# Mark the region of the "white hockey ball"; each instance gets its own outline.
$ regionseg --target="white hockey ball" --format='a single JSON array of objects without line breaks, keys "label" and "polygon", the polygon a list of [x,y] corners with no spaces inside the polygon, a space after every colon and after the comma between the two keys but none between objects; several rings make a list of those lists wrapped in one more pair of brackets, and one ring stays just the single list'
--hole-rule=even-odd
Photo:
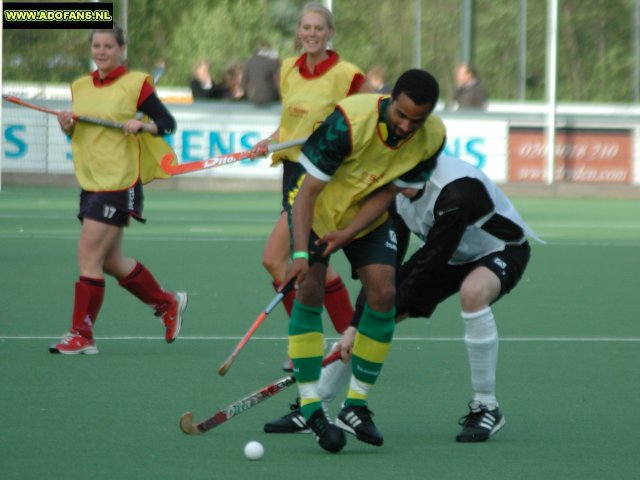
[{"label": "white hockey ball", "polygon": [[244,450],[245,457],[250,460],[257,460],[261,458],[264,454],[264,447],[260,442],[256,441],[250,441],[245,445]]}]

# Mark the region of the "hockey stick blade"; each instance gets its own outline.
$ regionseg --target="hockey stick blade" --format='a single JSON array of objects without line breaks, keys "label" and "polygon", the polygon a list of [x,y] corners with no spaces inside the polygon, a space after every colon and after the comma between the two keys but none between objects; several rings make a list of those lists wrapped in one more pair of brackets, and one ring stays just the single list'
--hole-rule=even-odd
[{"label": "hockey stick blade", "polygon": [[272,311],[282,300],[287,293],[293,289],[295,283],[295,279],[293,279],[280,291],[260,314],[236,346],[224,363],[219,367],[218,372],[221,376],[225,375],[242,349],[256,330]]},{"label": "hockey stick blade", "polygon": [[[193,423],[193,414],[189,412],[184,413],[180,418],[179,425],[180,429],[186,434],[191,435],[200,435],[223,423],[237,415],[251,408],[269,398],[279,393],[295,383],[295,379],[292,375],[282,378],[243,398],[218,411],[212,416],[198,423]],[[323,367],[341,358],[340,349],[328,355],[323,361]]]},{"label": "hockey stick blade", "polygon": [[193,423],[193,414],[190,412],[185,412],[180,418],[180,428],[185,434],[192,435],[199,435],[202,433],[198,429],[196,424]]},{"label": "hockey stick blade", "polygon": [[161,164],[161,168],[168,174],[175,176],[227,165],[243,160],[252,159],[274,152],[303,144],[306,140],[306,138],[278,144],[269,145],[265,152],[256,152],[249,150],[221,155],[207,159],[187,162],[188,163],[173,164],[174,157],[170,154],[165,155],[162,159]]},{"label": "hockey stick blade", "polygon": [[218,167],[234,163],[244,159],[249,159],[255,156],[249,151],[244,152],[239,152],[231,154],[222,155],[208,159],[178,164],[174,164],[174,154],[168,154],[163,157],[161,161],[161,168],[168,174],[172,175],[172,176],[195,172],[211,168]]}]

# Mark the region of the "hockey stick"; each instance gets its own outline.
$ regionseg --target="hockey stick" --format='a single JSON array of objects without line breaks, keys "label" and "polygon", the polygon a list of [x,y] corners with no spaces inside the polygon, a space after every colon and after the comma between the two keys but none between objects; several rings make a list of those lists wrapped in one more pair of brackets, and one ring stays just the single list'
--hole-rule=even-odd
[{"label": "hockey stick", "polygon": [[221,155],[207,159],[178,164],[172,164],[174,157],[170,154],[165,155],[162,159],[161,164],[161,168],[167,173],[171,175],[179,175],[230,164],[245,159],[251,159],[274,152],[303,144],[307,138],[269,145],[265,151],[255,152],[249,150],[233,153]]},{"label": "hockey stick", "polygon": [[[180,429],[186,434],[191,435],[199,435],[206,432],[237,415],[249,409],[284,390],[296,382],[294,376],[288,376],[282,378],[243,398],[218,411],[212,416],[198,423],[193,423],[193,413],[187,412],[182,415],[179,422]],[[325,366],[339,359],[340,359],[340,349],[328,355],[323,361],[323,366]]]},{"label": "hockey stick", "polygon": [[162,61],[157,63],[154,67],[152,75],[154,86],[158,83],[159,79],[161,78],[165,71],[165,65],[164,61]]},{"label": "hockey stick", "polygon": [[[12,103],[56,116],[61,112],[56,110],[45,108],[25,101],[17,97],[10,95],[6,95],[2,94],[3,99]],[[124,123],[111,121],[107,120],[79,115],[73,115],[74,120],[86,123],[121,129],[124,127]]]},{"label": "hockey stick", "polygon": [[225,362],[219,367],[218,372],[221,376],[225,375],[240,352],[253,334],[274,308],[279,304],[286,294],[293,289],[295,283],[295,279],[293,279],[278,293],[257,318],[236,346]]}]

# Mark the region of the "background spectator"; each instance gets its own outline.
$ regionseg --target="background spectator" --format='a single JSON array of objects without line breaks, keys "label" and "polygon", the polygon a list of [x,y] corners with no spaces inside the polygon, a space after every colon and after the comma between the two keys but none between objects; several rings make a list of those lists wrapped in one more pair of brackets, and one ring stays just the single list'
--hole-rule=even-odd
[{"label": "background spectator", "polygon": [[226,94],[226,89],[224,85],[216,84],[211,77],[210,68],[210,63],[206,60],[199,60],[194,69],[192,78],[190,82],[190,87],[194,101],[198,101],[204,99],[224,98]]},{"label": "background spectator", "polygon": [[224,93],[223,98],[228,99],[239,100],[245,98],[245,92],[242,85],[243,71],[243,66],[242,62],[237,61],[233,61],[228,63],[224,70],[222,83],[225,90]]},{"label": "background spectator", "polygon": [[257,105],[263,105],[269,103],[279,101],[279,74],[280,64],[277,51],[271,48],[270,44],[264,40],[260,40],[257,44],[255,52],[246,62],[243,69],[242,86],[247,99]]},{"label": "background spectator", "polygon": [[465,109],[481,109],[486,108],[488,100],[488,94],[485,88],[480,81],[478,75],[477,70],[471,64],[461,63],[456,70],[456,81],[457,87],[454,92],[452,98],[447,107],[452,110]]},{"label": "background spectator", "polygon": [[368,82],[376,93],[391,93],[391,87],[385,82],[386,76],[386,70],[383,66],[379,65],[375,65],[367,71],[366,76]]}]

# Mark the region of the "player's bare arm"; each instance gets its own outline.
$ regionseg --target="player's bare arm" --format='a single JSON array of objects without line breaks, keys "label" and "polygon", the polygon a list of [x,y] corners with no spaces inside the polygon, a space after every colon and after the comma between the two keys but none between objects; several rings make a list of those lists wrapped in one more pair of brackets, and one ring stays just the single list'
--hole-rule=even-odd
[{"label": "player's bare arm", "polygon": [[[296,279],[295,288],[299,287],[307,273],[309,268],[308,255],[308,249],[309,239],[313,218],[315,203],[318,196],[326,184],[324,181],[317,179],[310,175],[306,175],[303,181],[294,203],[293,208],[293,247],[292,262],[288,265],[283,285],[287,285],[291,280]],[[303,254],[306,253],[306,259]]]}]

